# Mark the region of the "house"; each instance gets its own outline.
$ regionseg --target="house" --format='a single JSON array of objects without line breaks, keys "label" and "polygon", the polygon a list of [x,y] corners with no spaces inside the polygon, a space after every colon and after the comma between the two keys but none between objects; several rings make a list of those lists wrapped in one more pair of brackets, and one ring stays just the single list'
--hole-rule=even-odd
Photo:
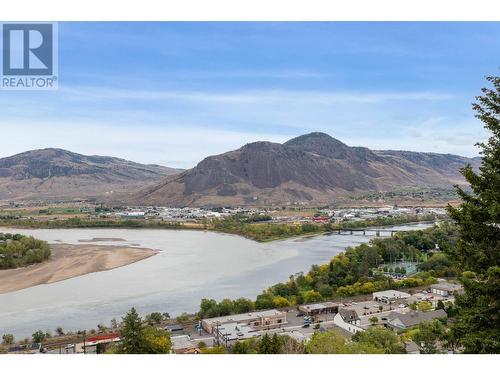
[{"label": "house", "polygon": [[302,305],[298,307],[299,311],[303,312],[309,315],[313,315],[333,313],[337,313],[340,305],[338,303],[328,302],[325,302],[321,303],[316,303],[312,304]]},{"label": "house", "polygon": [[434,319],[441,318],[446,318],[447,316],[446,312],[440,308],[439,310],[427,311],[412,311],[404,314],[396,312],[391,312],[387,318],[387,327],[397,330],[407,329],[415,326],[424,321],[430,321]]},{"label": "house", "polygon": [[340,308],[338,314],[335,315],[334,320],[334,324],[343,329],[351,333],[355,333],[361,331],[365,331],[360,326],[361,321],[356,311],[352,309],[348,309]]},{"label": "house", "polygon": [[392,304],[402,302],[406,302],[407,299],[411,297],[411,295],[407,293],[395,290],[385,290],[387,291],[374,292],[372,296],[373,296],[373,300],[381,303],[388,304]]},{"label": "house", "polygon": [[431,285],[430,289],[432,294],[440,295],[441,296],[448,297],[455,294],[455,293],[459,293],[463,291],[463,287],[461,285],[449,283],[447,282],[442,282],[444,283],[435,284]]},{"label": "house", "polygon": [[265,329],[278,328],[287,323],[286,317],[286,313],[272,308],[271,310],[259,311],[220,317],[202,319],[202,325],[203,329],[210,334],[214,332],[216,327],[229,323],[245,324],[256,329]]}]

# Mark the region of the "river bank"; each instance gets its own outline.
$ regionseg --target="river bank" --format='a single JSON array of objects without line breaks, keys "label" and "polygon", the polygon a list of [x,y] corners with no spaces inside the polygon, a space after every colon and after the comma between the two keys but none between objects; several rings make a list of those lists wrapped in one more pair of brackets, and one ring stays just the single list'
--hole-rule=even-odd
[{"label": "river bank", "polygon": [[16,291],[42,284],[49,284],[87,274],[95,272],[105,271],[131,264],[150,257],[158,253],[152,249],[122,246],[75,245],[61,243],[61,244],[51,244],[51,256],[47,261],[20,268],[0,270],[0,294]]}]

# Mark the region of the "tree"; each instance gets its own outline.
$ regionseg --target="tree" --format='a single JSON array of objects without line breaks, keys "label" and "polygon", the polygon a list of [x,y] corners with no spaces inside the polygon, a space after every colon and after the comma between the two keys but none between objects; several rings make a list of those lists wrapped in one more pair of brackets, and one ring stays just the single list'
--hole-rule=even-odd
[{"label": "tree", "polygon": [[369,318],[369,320],[371,324],[372,325],[376,325],[378,323],[379,319],[377,317],[373,316]]},{"label": "tree", "polygon": [[204,354],[227,354],[227,351],[225,347],[223,346],[215,346],[217,347],[207,348],[201,349],[201,353]]},{"label": "tree", "polygon": [[119,352],[126,354],[143,354],[147,353],[145,345],[145,333],[143,321],[135,309],[134,307],[122,318],[122,326],[120,332],[122,340],[120,344]]},{"label": "tree", "polygon": [[254,310],[255,306],[253,302],[249,299],[244,298],[240,298],[236,300],[233,302],[234,312],[238,314],[250,312]]},{"label": "tree", "polygon": [[420,323],[417,330],[413,336],[413,340],[421,349],[421,354],[435,354],[443,352],[439,348],[439,341],[446,339],[445,331],[443,323],[437,319],[430,321],[425,321]]},{"label": "tree", "polygon": [[10,345],[14,344],[15,339],[13,334],[4,334],[2,337],[2,344],[5,345]]},{"label": "tree", "polygon": [[282,307],[280,308],[286,307],[290,305],[290,303],[285,297],[277,296],[273,298],[273,302],[276,307]]},{"label": "tree", "polygon": [[56,329],[56,333],[59,337],[60,336],[64,335],[64,331],[62,327],[57,327]]},{"label": "tree", "polygon": [[272,346],[272,342],[270,336],[266,333],[261,339],[259,344],[258,351],[259,354],[272,354],[272,350],[273,350]]},{"label": "tree", "polygon": [[432,309],[432,303],[426,301],[422,301],[417,303],[417,307],[419,311],[428,311]]},{"label": "tree", "polygon": [[117,349],[117,353],[126,354],[157,354],[170,353],[171,345],[170,335],[163,330],[157,329],[146,325],[133,307],[123,318],[120,332],[122,340]]},{"label": "tree", "polygon": [[248,354],[248,348],[245,342],[239,341],[238,341],[233,345],[232,349],[232,353],[235,354]]},{"label": "tree", "polygon": [[323,332],[315,332],[308,343],[306,345],[306,349],[307,353],[314,354],[347,354],[350,352],[346,342],[345,338],[335,331],[331,331]]},{"label": "tree", "polygon": [[450,257],[457,262],[461,271],[471,271],[476,274],[476,278],[462,278],[465,294],[456,298],[457,322],[454,327],[455,334],[467,353],[500,353],[500,308],[499,304],[500,284],[500,258],[499,254],[500,244],[500,77],[486,77],[493,87],[482,88],[482,94],[473,105],[477,118],[483,122],[484,126],[491,134],[487,142],[477,144],[481,148],[482,162],[478,173],[469,165],[462,169],[462,173],[473,191],[469,193],[459,187],[455,188],[463,203],[458,208],[448,207],[448,212],[458,227],[459,237],[456,246],[448,250]]},{"label": "tree", "polygon": [[146,327],[144,332],[146,348],[148,354],[166,354],[170,353],[171,347],[171,341],[169,333],[163,330],[150,327]]},{"label": "tree", "polygon": [[438,310],[442,309],[440,310],[445,310],[445,306],[442,300],[439,300],[437,303],[436,307]]},{"label": "tree", "polygon": [[150,314],[146,315],[146,317],[145,318],[149,325],[154,326],[152,325],[157,325],[161,323],[163,319],[163,317],[162,313],[158,312],[153,312]]},{"label": "tree", "polygon": [[283,345],[280,335],[279,337],[276,333],[272,335],[271,342],[271,353],[269,354],[279,354],[283,352]]},{"label": "tree", "polygon": [[403,344],[395,332],[386,328],[379,326],[371,327],[365,331],[360,331],[354,334],[352,338],[353,342],[360,344],[365,347],[370,347],[382,350],[383,353],[388,354],[396,354],[405,353],[405,349]]},{"label": "tree", "polygon": [[43,331],[39,330],[32,334],[32,339],[34,343],[42,343],[45,338],[46,338],[46,334]]}]

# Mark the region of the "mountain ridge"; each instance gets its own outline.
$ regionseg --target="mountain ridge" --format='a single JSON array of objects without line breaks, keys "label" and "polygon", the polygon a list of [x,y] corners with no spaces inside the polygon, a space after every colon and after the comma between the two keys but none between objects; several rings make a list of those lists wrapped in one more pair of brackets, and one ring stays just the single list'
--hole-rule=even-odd
[{"label": "mountain ridge", "polygon": [[85,155],[58,148],[46,148],[28,151],[0,159],[0,200],[41,199],[78,199],[97,198],[115,191],[123,191],[133,188],[138,188],[141,184],[155,182],[166,176],[180,172],[175,169],[152,164],[147,165],[109,156]]},{"label": "mountain ridge", "polygon": [[454,184],[465,185],[465,181],[458,170],[469,162],[475,167],[479,167],[480,159],[463,157],[458,155],[390,150],[373,150],[363,147],[351,147],[325,133],[316,132],[296,137],[282,144],[263,141],[249,143],[237,149],[205,158],[193,168],[133,193],[128,199],[139,204],[204,206],[211,205],[264,205],[302,203],[311,205],[328,203],[337,198],[351,193],[387,190],[398,188],[451,188]]}]

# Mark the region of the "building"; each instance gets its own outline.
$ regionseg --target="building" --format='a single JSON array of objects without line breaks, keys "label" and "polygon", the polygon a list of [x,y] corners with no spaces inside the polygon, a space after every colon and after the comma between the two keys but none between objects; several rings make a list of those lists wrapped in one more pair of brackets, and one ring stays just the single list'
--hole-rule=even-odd
[{"label": "building", "polygon": [[[120,334],[117,332],[113,333],[109,333],[92,336],[86,338],[85,342],[79,343],[76,344],[74,349],[75,353],[98,354],[104,353],[106,350],[114,344],[119,343],[121,340]],[[71,348],[66,348],[66,350],[71,350]]]},{"label": "building", "polygon": [[387,291],[374,292],[373,295],[373,300],[382,303],[386,304],[390,304],[402,302],[406,302],[407,299],[411,297],[411,295],[407,293],[395,290],[385,290]]},{"label": "building", "polygon": [[303,312],[309,315],[313,315],[333,313],[337,313],[339,309],[339,304],[331,302],[322,302],[324,303],[319,303],[304,305],[299,306],[299,311]]},{"label": "building", "polygon": [[361,321],[356,311],[352,309],[348,309],[340,308],[338,314],[335,315],[334,320],[334,324],[341,328],[353,334],[360,331],[365,331],[360,326]]},{"label": "building", "polygon": [[245,324],[259,330],[260,329],[265,329],[278,328],[287,323],[286,317],[286,313],[275,309],[270,310],[259,311],[227,316],[204,319],[202,321],[202,326],[204,330],[210,334],[214,332],[216,327],[229,323]]},{"label": "building", "polygon": [[394,329],[399,330],[407,329],[415,326],[422,322],[426,321],[430,321],[434,319],[441,318],[446,318],[447,316],[446,312],[440,308],[439,310],[427,311],[412,311],[408,313],[404,314],[396,312],[391,312],[391,314],[387,317],[387,321],[386,325],[390,328]]},{"label": "building", "polygon": [[435,284],[431,285],[430,290],[431,288],[431,293],[445,297],[448,297],[455,294],[455,293],[459,293],[463,291],[463,287],[461,285],[449,283],[447,282],[442,282],[444,283]]},{"label": "building", "polygon": [[194,344],[193,344],[188,335],[180,335],[178,336],[172,336],[171,338],[172,348],[172,352],[176,354],[195,354],[200,352],[198,348],[196,348]]},{"label": "building", "polygon": [[232,346],[237,340],[244,340],[261,336],[260,332],[255,328],[246,324],[232,323],[227,323],[216,327],[215,331],[216,339],[222,345],[227,346],[225,347]]},{"label": "building", "polygon": [[184,328],[182,325],[176,324],[172,324],[174,325],[166,325],[168,326],[164,327],[164,330],[170,333],[174,333],[178,334],[182,332],[183,332]]}]

